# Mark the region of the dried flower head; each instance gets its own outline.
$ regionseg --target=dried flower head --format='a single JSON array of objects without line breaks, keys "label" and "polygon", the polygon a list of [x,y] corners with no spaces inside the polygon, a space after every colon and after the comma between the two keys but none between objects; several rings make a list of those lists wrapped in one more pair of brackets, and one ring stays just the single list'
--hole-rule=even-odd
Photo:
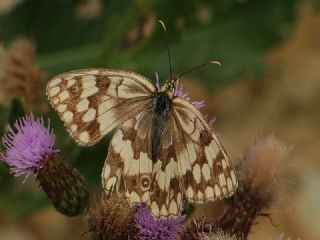
[{"label": "dried flower head", "polygon": [[213,233],[205,235],[199,239],[202,240],[240,240],[240,238],[237,238],[236,235],[231,235],[227,233],[225,233],[220,229],[217,231],[216,231]]},{"label": "dried flower head", "polygon": [[275,191],[283,180],[284,175],[283,171],[288,164],[286,161],[288,156],[289,148],[284,144],[279,141],[272,136],[267,137],[254,141],[252,145],[246,150],[242,158],[238,167],[239,181],[242,187],[245,191],[249,191],[251,196],[265,200],[269,202],[273,199]]},{"label": "dried flower head", "polygon": [[255,141],[245,152],[238,167],[238,176],[239,186],[235,194],[233,195],[232,200],[227,210],[216,223],[215,225],[227,232],[238,233],[246,237],[250,231],[252,224],[257,216],[270,216],[267,214],[262,212],[262,210],[266,210],[276,198],[278,190],[283,183],[287,183],[283,180],[285,180],[284,170],[287,164],[288,147],[283,144],[273,137],[269,136]]},{"label": "dried flower head", "polygon": [[79,172],[69,163],[63,160],[54,148],[55,136],[49,126],[45,127],[43,118],[36,118],[33,115],[20,118],[14,123],[14,128],[10,127],[8,132],[3,138],[3,143],[5,150],[0,157],[4,161],[10,166],[12,172],[15,176],[26,175],[25,179],[33,172],[41,188],[44,190],[54,206],[60,212],[69,216],[74,216],[83,212],[87,205],[88,201],[88,192],[86,182]]},{"label": "dried flower head", "polygon": [[4,161],[10,166],[11,171],[15,176],[26,175],[26,178],[31,173],[37,173],[44,165],[49,157],[54,153],[60,151],[54,148],[55,136],[49,126],[45,127],[43,118],[36,118],[32,115],[23,117],[15,122],[14,127],[10,127],[8,133],[3,137],[2,141],[5,148],[5,152],[0,157]]},{"label": "dried flower head", "polygon": [[204,217],[200,217],[202,218],[193,218],[189,224],[186,228],[186,230],[184,231],[182,239],[187,240],[197,240],[202,237],[210,234],[213,233],[214,229],[213,225],[209,223],[209,221]]},{"label": "dried flower head", "polygon": [[127,240],[129,236],[135,232],[135,229],[133,221],[133,210],[130,205],[129,201],[124,198],[117,196],[113,196],[111,197],[103,197],[97,202],[95,207],[90,209],[89,213],[88,226],[88,231],[91,232],[91,236],[93,240]]},{"label": "dried flower head", "polygon": [[22,2],[22,0],[1,0],[0,3],[0,14],[6,14],[12,11],[16,6]]},{"label": "dried flower head", "polygon": [[138,236],[140,240],[175,240],[179,238],[179,234],[183,233],[184,228],[180,223],[185,220],[185,216],[162,218],[158,219],[153,216],[150,211],[148,207],[144,204],[137,208],[137,210],[134,216],[134,220],[138,229]]},{"label": "dried flower head", "polygon": [[0,94],[0,103],[8,103],[14,97],[20,97],[24,99],[26,103],[31,104],[35,103],[38,98],[44,77],[44,73],[35,65],[35,50],[34,45],[27,40],[22,38],[21,38],[14,41],[11,45],[9,49],[4,55],[2,61],[1,59],[2,64],[0,66],[0,83],[1,87]]}]

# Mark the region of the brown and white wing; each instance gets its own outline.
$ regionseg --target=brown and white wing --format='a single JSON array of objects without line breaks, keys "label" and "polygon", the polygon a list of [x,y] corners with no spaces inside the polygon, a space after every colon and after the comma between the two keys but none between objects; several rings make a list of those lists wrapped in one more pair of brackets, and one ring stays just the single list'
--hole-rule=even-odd
[{"label": "brown and white wing", "polygon": [[135,117],[128,120],[117,129],[110,143],[107,159],[106,159],[102,174],[102,185],[105,192],[110,193],[114,190],[118,192],[125,192],[126,197],[130,200],[131,203],[144,203],[149,204],[150,200],[150,191],[151,183],[153,180],[153,175],[152,171],[153,165],[151,158],[151,146],[152,116],[152,103],[150,100],[144,111],[140,113]]},{"label": "brown and white wing", "polygon": [[55,77],[47,84],[47,95],[51,104],[65,124],[66,128],[73,138],[81,145],[92,145],[99,141],[102,137],[113,129],[139,113],[144,109],[148,101],[152,99],[155,88],[148,79],[138,74],[132,72],[120,70],[98,69],[84,69],[65,73]]},{"label": "brown and white wing", "polygon": [[175,131],[174,142],[173,146],[175,150],[177,158],[177,167],[180,179],[181,188],[185,194],[186,199],[190,202],[200,203],[224,198],[230,196],[236,191],[237,183],[236,174],[232,163],[229,157],[217,136],[209,126],[201,114],[193,105],[181,98],[177,97],[173,99],[173,111]]},{"label": "brown and white wing", "polygon": [[124,191],[131,203],[146,203],[156,217],[174,215],[178,215],[182,207],[182,193],[180,190],[176,160],[174,161],[175,156],[172,147],[173,128],[172,121],[168,121],[162,136],[159,148],[160,152],[158,161],[154,164],[152,160],[151,140],[153,115],[152,108],[152,104],[146,107],[144,112],[129,120],[120,126],[113,137],[109,146],[108,156],[102,173],[103,185],[104,190],[109,193],[115,190],[118,192]]},{"label": "brown and white wing", "polygon": [[171,215],[176,216],[180,214],[183,209],[185,203],[184,200],[183,186],[181,184],[182,180],[179,173],[178,166],[176,151],[174,142],[175,134],[177,134],[174,127],[173,115],[171,114],[166,124],[160,141],[158,158],[153,168],[154,180],[151,187],[150,208],[153,214],[157,217],[166,217]]}]

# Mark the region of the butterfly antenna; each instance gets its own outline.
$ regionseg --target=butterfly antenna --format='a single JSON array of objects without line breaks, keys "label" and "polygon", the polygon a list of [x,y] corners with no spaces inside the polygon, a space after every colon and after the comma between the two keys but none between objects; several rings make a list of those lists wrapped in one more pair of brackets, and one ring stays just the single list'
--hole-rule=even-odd
[{"label": "butterfly antenna", "polygon": [[164,23],[162,20],[158,20],[158,21],[162,27],[165,33],[165,38],[167,49],[168,56],[170,69],[170,79],[172,79],[173,73],[172,75],[172,70],[171,57],[169,47],[168,40],[168,36],[165,24]]},{"label": "butterfly antenna", "polygon": [[217,65],[221,67],[222,66],[220,62],[218,61],[210,61],[208,62],[207,62],[193,68],[192,68],[189,70],[179,75],[176,79],[177,80],[188,74],[197,70],[207,65],[212,64]]}]

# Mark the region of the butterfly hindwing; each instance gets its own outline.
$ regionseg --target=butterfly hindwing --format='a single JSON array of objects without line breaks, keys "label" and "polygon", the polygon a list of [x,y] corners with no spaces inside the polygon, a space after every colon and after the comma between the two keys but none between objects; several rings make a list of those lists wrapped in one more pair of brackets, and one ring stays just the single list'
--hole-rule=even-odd
[{"label": "butterfly hindwing", "polygon": [[237,186],[237,182],[234,168],[232,163],[220,141],[213,131],[209,126],[201,114],[193,105],[181,98],[174,98],[173,104],[176,133],[174,144],[176,150],[178,170],[181,178],[182,188],[188,201],[198,203],[220,199],[227,197],[233,194]]},{"label": "butterfly hindwing", "polygon": [[[152,108],[146,108],[144,112],[129,120],[120,126],[117,130],[110,143],[108,155],[103,172],[103,187],[108,192],[114,189],[118,191],[124,191],[131,203],[146,203],[156,217],[172,215],[178,215],[182,207],[182,194],[180,190],[177,166],[176,161],[170,161],[175,159],[172,147],[173,128],[169,125],[173,121],[168,121],[162,135],[159,155],[159,160],[154,163],[152,160],[152,146],[151,141],[152,137],[152,123],[153,115]],[[122,182],[125,188],[120,190]]]},{"label": "butterfly hindwing", "polygon": [[[150,200],[150,189],[153,178],[152,167],[153,169],[153,163],[151,159],[151,142],[152,114],[150,106],[152,106],[152,102],[149,102],[146,107],[145,111],[133,118],[128,120],[118,128],[109,145],[109,150],[102,175],[102,179],[103,188],[108,192],[114,189],[124,193],[131,203],[144,203],[149,204]],[[125,189],[120,189],[123,183]]]},{"label": "butterfly hindwing", "polygon": [[173,102],[172,111],[169,115],[160,140],[158,158],[153,167],[154,180],[152,183],[150,199],[150,207],[154,215],[158,217],[162,216],[179,215],[183,209],[184,205],[186,201],[197,203],[201,203],[227,197],[233,194],[237,186],[237,182],[235,172],[232,163],[220,141],[217,137],[200,112],[191,104],[185,100],[175,96]]},{"label": "butterfly hindwing", "polygon": [[158,158],[153,168],[154,180],[152,183],[152,189],[150,205],[151,210],[155,216],[160,217],[160,216],[179,215],[184,206],[183,187],[181,184],[182,179],[179,174],[177,160],[176,151],[174,143],[174,137],[176,133],[174,127],[173,115],[170,114],[163,131],[159,146],[159,150]]},{"label": "butterfly hindwing", "polygon": [[60,117],[64,122],[67,129],[73,138],[82,145],[92,145],[99,141],[103,136],[122,123],[133,117],[143,110],[147,101],[151,99],[156,88],[146,78],[138,74],[131,72],[119,70],[97,69],[84,69],[65,73],[57,76],[50,81],[47,86],[47,94],[50,102],[53,107],[58,113]]}]

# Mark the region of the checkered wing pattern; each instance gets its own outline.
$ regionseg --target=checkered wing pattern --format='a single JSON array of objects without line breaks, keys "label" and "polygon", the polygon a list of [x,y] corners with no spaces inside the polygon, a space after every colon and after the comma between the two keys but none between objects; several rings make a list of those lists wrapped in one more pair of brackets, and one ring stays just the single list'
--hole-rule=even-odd
[{"label": "checkered wing pattern", "polygon": [[[131,203],[140,203],[144,202],[148,204],[150,202],[151,186],[153,179],[153,172],[152,174],[153,164],[151,154],[151,142],[150,144],[152,125],[152,112],[147,110],[146,111],[127,121],[117,129],[110,143],[107,157],[102,174],[102,183],[103,187],[107,193],[111,193],[114,190],[123,193],[130,199]],[[152,106],[151,101],[147,107],[147,108]]]},{"label": "checkered wing pattern", "polygon": [[[152,156],[151,143],[153,111],[151,102],[144,112],[124,123],[116,132],[111,141],[108,155],[103,172],[103,187],[110,194],[114,189],[118,192],[125,192],[125,195],[130,199],[131,203],[146,203],[150,208],[154,215],[158,217],[162,216],[175,215],[180,214],[182,207],[182,194],[179,187],[179,180],[176,167],[173,162],[169,162],[166,170],[162,171],[161,167],[166,165],[162,162],[164,158],[167,162],[168,149],[163,145],[172,138],[172,126],[168,125],[173,122],[170,120],[163,133],[160,149],[164,151],[160,153],[160,158],[155,165]],[[166,154],[166,156],[161,157],[162,154]]]},{"label": "checkered wing pattern", "polygon": [[173,146],[176,152],[177,167],[179,174],[181,187],[185,195],[186,199],[190,202],[200,203],[224,198],[232,195],[236,189],[237,183],[235,171],[232,163],[220,141],[216,135],[207,123],[200,112],[190,103],[180,98],[175,98],[173,102],[173,111],[175,126],[175,134]]},{"label": "checkered wing pattern", "polygon": [[153,168],[154,180],[151,187],[150,206],[154,215],[158,216],[179,215],[184,206],[185,202],[202,203],[224,198],[230,196],[235,192],[237,185],[236,175],[233,165],[219,139],[205,120],[200,112],[191,104],[187,101],[179,97],[173,98],[172,113],[163,133],[159,148],[159,158]]},{"label": "checkered wing pattern", "polygon": [[148,79],[138,74],[132,72],[120,70],[96,69],[84,69],[65,73],[57,76],[50,81],[47,86],[47,95],[51,104],[65,124],[66,128],[72,137],[81,145],[92,145],[99,141],[103,136],[122,123],[135,116],[142,111],[152,98],[155,88]]},{"label": "checkered wing pattern", "polygon": [[114,189],[118,191],[122,185],[126,195],[132,203],[147,203],[155,216],[180,215],[186,201],[197,203],[201,203],[227,197],[233,194],[237,186],[235,171],[229,158],[220,141],[204,119],[200,112],[191,104],[183,99],[176,97],[173,101],[173,107],[163,131],[159,146],[158,160],[153,161],[151,151],[151,135],[153,111],[152,102],[146,107],[145,111],[121,126],[116,132],[109,147],[109,154],[103,172],[103,187],[109,192]]}]

